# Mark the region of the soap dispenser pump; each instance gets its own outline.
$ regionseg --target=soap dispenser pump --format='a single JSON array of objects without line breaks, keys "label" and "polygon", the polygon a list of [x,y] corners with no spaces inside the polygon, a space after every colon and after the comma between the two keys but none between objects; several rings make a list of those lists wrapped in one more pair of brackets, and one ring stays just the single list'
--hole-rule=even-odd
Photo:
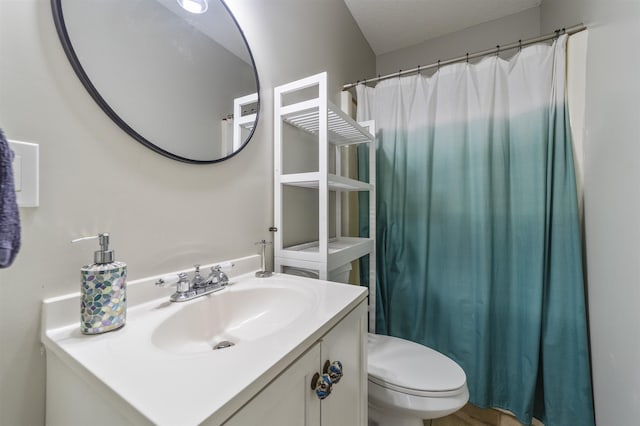
[{"label": "soap dispenser pump", "polygon": [[109,248],[109,233],[100,233],[99,235],[74,239],[72,243],[87,240],[99,239],[100,250],[94,251],[94,263],[81,267],[81,315],[80,324],[82,334],[100,334],[120,328],[126,323],[126,264],[115,260],[114,251]]}]

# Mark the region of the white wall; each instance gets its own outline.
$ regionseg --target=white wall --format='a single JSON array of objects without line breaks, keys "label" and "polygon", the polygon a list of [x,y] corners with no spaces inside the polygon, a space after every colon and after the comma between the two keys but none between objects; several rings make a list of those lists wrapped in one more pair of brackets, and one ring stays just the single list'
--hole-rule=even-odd
[{"label": "white wall", "polygon": [[636,54],[640,37],[640,2],[633,0],[544,0],[541,6],[541,25],[544,32],[584,22],[588,27],[588,41],[586,79],[586,114],[584,130],[585,183],[585,220],[587,247],[588,292],[596,420],[600,426],[638,424],[640,419],[640,340],[637,335],[640,322],[640,193],[640,128],[637,121],[640,108],[640,57]]},{"label": "white wall", "polygon": [[[484,50],[492,48],[499,44],[506,44],[540,35],[540,9],[536,7],[525,11],[436,38],[417,45],[378,56],[376,62],[377,74],[383,75],[396,72],[401,69],[411,69],[421,65],[435,64],[438,60],[445,60]],[[360,75],[359,80],[365,77]]]},{"label": "white wall", "polygon": [[267,229],[272,223],[272,87],[326,69],[329,73],[331,90],[337,94],[343,83],[374,72],[375,58],[341,0],[229,0],[230,6],[236,13],[254,52],[260,78],[262,100],[261,120],[251,143],[239,154],[224,163],[201,166],[179,163],[158,155],[126,136],[95,104],[76,77],[63,53],[54,27],[48,0],[0,0],[0,125],[10,139],[40,143],[41,157],[41,207],[21,210],[23,246],[14,266],[0,271],[0,425],[40,425],[44,423],[44,358],[39,341],[39,311],[42,298],[79,291],[79,268],[92,260],[93,244],[69,245],[70,238],[110,231],[117,258],[129,264],[129,280],[197,264],[256,253],[255,241],[272,238]]}]

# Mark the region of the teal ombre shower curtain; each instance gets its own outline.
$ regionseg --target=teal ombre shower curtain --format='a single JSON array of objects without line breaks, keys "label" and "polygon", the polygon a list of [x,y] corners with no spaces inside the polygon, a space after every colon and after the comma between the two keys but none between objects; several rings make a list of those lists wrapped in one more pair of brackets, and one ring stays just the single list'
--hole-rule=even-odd
[{"label": "teal ombre shower curtain", "polygon": [[594,424],[576,187],[565,91],[565,35],[551,46],[535,45],[521,50],[509,62],[494,56],[475,64],[462,63],[442,68],[430,78],[419,75],[382,81],[374,88],[358,86],[358,120],[375,119],[378,132],[377,175],[377,227],[378,289],[377,332],[401,337],[433,347],[457,361],[467,374],[471,402],[482,407],[498,407],[514,412],[523,424],[530,424],[533,415],[549,426],[590,426]]}]

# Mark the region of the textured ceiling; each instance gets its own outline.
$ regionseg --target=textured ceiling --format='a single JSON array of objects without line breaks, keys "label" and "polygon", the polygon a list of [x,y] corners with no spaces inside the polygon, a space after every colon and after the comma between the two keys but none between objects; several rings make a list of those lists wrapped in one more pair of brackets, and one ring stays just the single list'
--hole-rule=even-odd
[{"label": "textured ceiling", "polygon": [[540,5],[541,0],[344,0],[376,55],[382,54],[421,43],[426,40],[520,12]]}]

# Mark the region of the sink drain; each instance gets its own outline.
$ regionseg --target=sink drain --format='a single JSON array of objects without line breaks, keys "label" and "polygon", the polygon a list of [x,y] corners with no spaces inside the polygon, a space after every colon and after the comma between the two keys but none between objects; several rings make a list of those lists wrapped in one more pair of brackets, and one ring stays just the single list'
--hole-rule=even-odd
[{"label": "sink drain", "polygon": [[235,345],[235,343],[228,341],[224,340],[226,341],[222,341],[217,344],[213,346],[213,350],[224,349]]}]

